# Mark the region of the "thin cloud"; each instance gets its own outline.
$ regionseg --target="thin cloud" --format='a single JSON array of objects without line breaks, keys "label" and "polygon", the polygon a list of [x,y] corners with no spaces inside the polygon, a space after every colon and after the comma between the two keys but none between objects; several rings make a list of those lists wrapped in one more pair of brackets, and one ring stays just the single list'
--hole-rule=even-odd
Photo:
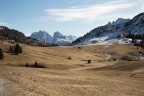
[{"label": "thin cloud", "polygon": [[47,15],[43,17],[43,20],[52,19],[59,21],[71,21],[78,20],[85,21],[89,21],[89,22],[98,20],[113,16],[112,14],[117,13],[121,10],[123,10],[134,7],[135,5],[132,3],[127,2],[123,1],[118,2],[116,1],[117,2],[112,1],[114,2],[109,2],[102,4],[98,4],[86,6],[70,7],[72,8],[62,9],[47,9],[45,10],[46,14]]}]

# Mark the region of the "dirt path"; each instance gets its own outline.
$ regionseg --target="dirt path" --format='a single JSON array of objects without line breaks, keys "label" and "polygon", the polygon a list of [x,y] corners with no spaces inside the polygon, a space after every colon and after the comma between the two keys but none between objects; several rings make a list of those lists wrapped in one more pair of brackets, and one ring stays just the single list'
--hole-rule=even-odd
[{"label": "dirt path", "polygon": [[105,59],[109,60],[111,57],[111,55],[110,54],[106,54],[107,58]]}]

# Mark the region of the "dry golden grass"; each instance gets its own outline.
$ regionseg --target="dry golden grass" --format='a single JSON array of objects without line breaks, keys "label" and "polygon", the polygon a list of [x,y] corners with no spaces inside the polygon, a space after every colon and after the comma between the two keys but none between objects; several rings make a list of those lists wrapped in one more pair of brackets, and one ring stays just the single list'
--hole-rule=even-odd
[{"label": "dry golden grass", "polygon": [[[78,46],[62,47],[35,47],[29,46],[22,44],[21,45],[23,49],[23,53],[18,55],[12,55],[8,51],[10,44],[1,44],[0,46],[4,51],[5,59],[0,61],[0,77],[6,81],[4,86],[6,91],[12,96],[143,96],[144,92],[144,65],[143,60],[138,59],[140,55],[137,51],[143,51],[143,49],[138,49],[134,46],[128,45],[123,45],[101,46],[82,46],[81,45],[79,49]],[[41,65],[45,66],[45,68],[40,68],[24,67],[26,63],[33,65],[36,61]],[[130,61],[121,59],[125,56],[133,58]],[[87,60],[92,60],[92,64],[87,64]],[[111,55],[110,60],[107,60],[107,54]],[[116,61],[111,61],[112,57],[116,59]],[[69,60],[69,55],[73,59]]]}]

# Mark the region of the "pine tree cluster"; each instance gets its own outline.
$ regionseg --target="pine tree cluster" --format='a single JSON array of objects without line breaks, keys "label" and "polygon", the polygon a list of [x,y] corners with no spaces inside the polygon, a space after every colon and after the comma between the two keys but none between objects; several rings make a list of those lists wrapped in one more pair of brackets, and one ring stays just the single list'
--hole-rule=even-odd
[{"label": "pine tree cluster", "polygon": [[10,52],[14,53],[15,55],[19,55],[17,54],[22,53],[22,47],[18,44],[14,45],[16,46],[10,46]]},{"label": "pine tree cluster", "polygon": [[[130,38],[132,39],[132,43],[134,43],[134,45],[143,47],[144,49],[144,34],[130,34],[132,33],[129,34],[125,37]],[[137,44],[138,39],[139,40],[142,40],[138,43],[140,44]]]}]

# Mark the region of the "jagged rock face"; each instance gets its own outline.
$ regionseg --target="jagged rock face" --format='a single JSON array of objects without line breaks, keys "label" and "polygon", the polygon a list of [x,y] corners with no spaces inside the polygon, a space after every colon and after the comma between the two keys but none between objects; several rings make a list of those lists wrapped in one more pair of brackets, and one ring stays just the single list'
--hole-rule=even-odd
[{"label": "jagged rock face", "polygon": [[116,25],[125,23],[129,21],[130,21],[130,19],[118,18],[117,20],[112,22],[112,25]]},{"label": "jagged rock face", "polygon": [[66,39],[66,37],[59,32],[58,31],[54,33],[53,38],[57,38]]},{"label": "jagged rock face", "polygon": [[53,38],[45,31],[38,31],[40,32],[35,32],[31,34],[31,37],[36,39],[40,41],[49,42],[50,43],[51,42],[51,38]]},{"label": "jagged rock face", "polygon": [[96,42],[96,43],[100,41],[100,42],[116,38],[120,35],[129,34],[129,33],[138,34],[144,34],[144,13],[142,13],[136,16],[133,19],[129,20],[131,19],[126,19],[118,18],[115,22],[113,21],[112,23],[110,22],[107,24],[103,26],[101,26],[92,30],[88,33],[84,35],[85,36],[79,38],[72,43],[72,45],[83,44],[91,44],[92,42]]},{"label": "jagged rock face", "polygon": [[131,20],[124,25],[124,30],[128,31],[135,34],[136,33],[140,33],[138,34],[144,33],[144,13],[142,13],[136,16]]},{"label": "jagged rock face", "polygon": [[66,37],[59,32],[58,31],[54,33],[52,40],[53,43],[58,43],[56,42],[60,39],[66,39]]}]

